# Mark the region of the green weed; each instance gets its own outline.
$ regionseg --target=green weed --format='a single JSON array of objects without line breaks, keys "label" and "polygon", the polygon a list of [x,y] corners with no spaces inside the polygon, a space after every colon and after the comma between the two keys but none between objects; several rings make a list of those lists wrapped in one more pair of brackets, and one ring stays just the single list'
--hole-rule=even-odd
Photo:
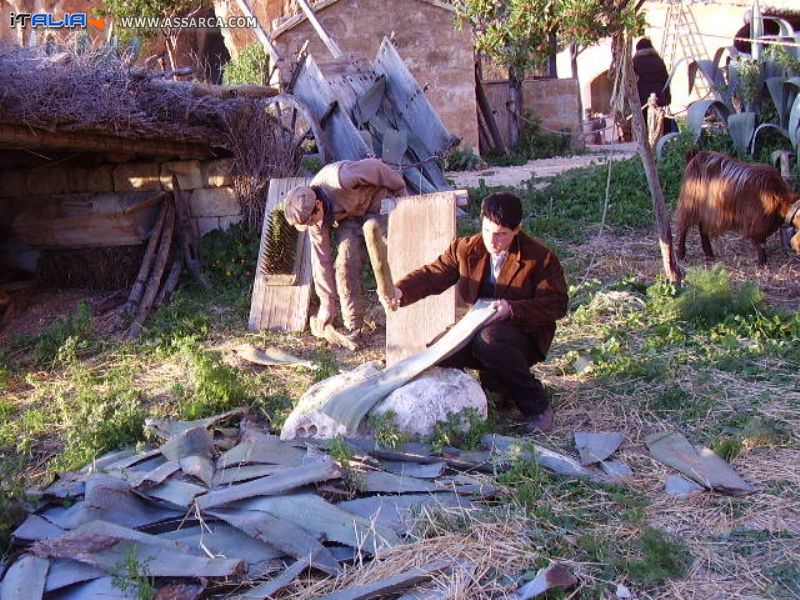
[{"label": "green weed", "polygon": [[155,585],[155,579],[148,575],[148,561],[140,561],[136,556],[135,545],[128,549],[123,560],[110,571],[113,586],[123,592],[124,596],[138,600],[152,600],[158,591]]},{"label": "green weed", "polygon": [[711,327],[735,316],[745,316],[753,314],[764,300],[764,295],[755,284],[745,282],[738,286],[732,284],[727,272],[721,266],[715,266],[709,269],[693,267],[688,269],[686,275],[686,291],[676,298],[677,311],[681,319],[705,327]]},{"label": "green weed", "polygon": [[147,323],[142,339],[143,347],[148,348],[154,348],[166,354],[177,352],[187,343],[202,340],[207,338],[212,328],[212,323],[203,299],[182,285],[172,297],[169,304],[159,309]]},{"label": "green weed", "polygon": [[616,568],[633,580],[646,585],[662,585],[671,579],[683,578],[692,559],[688,549],[684,543],[657,529],[648,527],[643,530],[642,534],[629,545],[629,550],[631,554],[615,561]]},{"label": "green weed", "polygon": [[398,448],[403,444],[409,441],[410,437],[408,433],[400,431],[394,424],[395,413],[391,410],[381,414],[370,414],[368,421],[368,425],[371,430],[376,441],[381,447],[393,450]]},{"label": "green weed", "polygon": [[482,436],[493,431],[492,424],[482,418],[475,407],[469,407],[457,413],[448,413],[446,421],[437,422],[434,427],[434,431],[427,441],[435,452],[441,452],[444,448],[449,446],[467,450],[475,450],[481,447],[480,441]]},{"label": "green weed", "polygon": [[353,468],[352,463],[355,456],[345,439],[342,436],[338,435],[331,440],[328,449],[330,456],[338,463],[342,470],[343,474],[343,480],[346,488],[353,492],[363,491],[365,488],[364,480],[360,473]]},{"label": "green weed", "polygon": [[215,229],[203,236],[200,241],[199,249],[203,260],[204,272],[215,286],[230,286],[232,281],[244,285],[251,285],[255,271],[260,244],[260,238],[257,232],[242,223],[233,225],[225,230]]},{"label": "green weed", "polygon": [[478,169],[481,164],[481,160],[469,146],[462,148],[456,148],[446,155],[444,168],[448,171],[472,171]]},{"label": "green weed", "polygon": [[59,352],[64,345],[69,341],[78,349],[83,350],[89,349],[92,343],[91,324],[92,316],[90,306],[82,301],[77,304],[76,311],[65,318],[59,317],[43,332],[32,340],[32,350],[36,363],[41,366],[52,368],[56,365]]},{"label": "green weed", "polygon": [[22,520],[26,514],[21,501],[24,497],[25,482],[24,477],[26,466],[24,459],[18,456],[11,456],[4,454],[0,464],[0,558],[5,557],[10,549],[11,534]]},{"label": "green weed", "polygon": [[182,357],[189,370],[193,389],[180,408],[183,418],[196,419],[220,413],[255,401],[256,392],[247,383],[240,371],[222,362],[220,353],[204,350],[191,342],[184,345],[181,351]]},{"label": "green weed", "polygon": [[99,375],[76,363],[69,371],[69,388],[55,389],[59,423],[65,446],[62,455],[53,460],[51,467],[58,470],[70,470],[80,468],[102,453],[134,443],[141,438],[146,415],[144,395],[135,388],[133,371],[125,365]]},{"label": "green weed", "polygon": [[314,352],[312,356],[312,361],[321,367],[315,371],[314,379],[315,383],[329,378],[339,373],[335,353],[330,350],[322,349]]}]

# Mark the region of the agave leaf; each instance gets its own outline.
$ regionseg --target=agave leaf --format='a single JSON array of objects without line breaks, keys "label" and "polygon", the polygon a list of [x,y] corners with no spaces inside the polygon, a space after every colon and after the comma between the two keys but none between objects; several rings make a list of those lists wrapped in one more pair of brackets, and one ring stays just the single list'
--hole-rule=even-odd
[{"label": "agave leaf", "polygon": [[774,150],[770,155],[770,163],[777,168],[780,168],[780,164],[783,153],[787,151],[784,150]]},{"label": "agave leaf", "polygon": [[796,140],[793,140],[792,137],[786,129],[775,124],[771,123],[764,123],[757,127],[754,132],[751,143],[750,154],[754,154],[756,150],[758,135],[762,130],[769,129],[773,129],[785,137],[795,146]]},{"label": "agave leaf", "polygon": [[657,159],[662,159],[665,150],[668,142],[673,139],[680,136],[682,133],[675,132],[671,132],[660,137],[656,143],[654,151]]},{"label": "agave leaf", "polygon": [[375,404],[428,368],[454,353],[466,344],[480,327],[496,312],[489,302],[479,301],[460,321],[435,343],[425,350],[400,361],[357,384],[336,392],[319,410],[339,422],[347,425],[348,431],[354,431],[362,419]]},{"label": "agave leaf", "polygon": [[748,151],[750,147],[750,142],[754,135],[756,124],[756,112],[744,112],[730,115],[727,121],[728,129],[737,151],[740,155],[745,155]]},{"label": "agave leaf", "polygon": [[[666,83],[664,87],[667,88],[671,86],[673,79],[679,71],[679,67],[685,62],[694,61],[693,57],[687,56],[688,57],[683,57],[677,61],[674,65]],[[691,62],[689,67],[691,69]]]},{"label": "agave leaf", "polygon": [[[800,93],[794,100],[789,116],[788,127],[789,136],[796,151],[800,145],[800,131],[797,130],[800,126]],[[800,153],[798,156],[798,160],[800,160]]]},{"label": "agave leaf", "polygon": [[787,99],[788,95],[787,90],[784,85],[785,81],[784,77],[768,77],[765,82],[779,118],[779,121],[782,126],[786,126],[788,118],[787,103]]},{"label": "agave leaf", "polygon": [[763,21],[771,21],[777,23],[779,26],[779,36],[784,37],[790,37],[794,36],[795,32],[790,22],[782,18],[773,16],[762,16]]},{"label": "agave leaf", "polygon": [[722,101],[708,99],[695,102],[690,105],[687,114],[687,119],[686,121],[688,129],[694,133],[695,139],[699,138],[705,119],[706,114],[713,108],[718,111],[726,121],[731,112]]}]

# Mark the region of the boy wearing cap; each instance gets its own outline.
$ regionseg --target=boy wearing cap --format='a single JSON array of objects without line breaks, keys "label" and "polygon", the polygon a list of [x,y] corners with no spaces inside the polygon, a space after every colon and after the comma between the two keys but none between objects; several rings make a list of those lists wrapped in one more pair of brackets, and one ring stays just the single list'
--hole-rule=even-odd
[{"label": "boy wearing cap", "polygon": [[392,310],[409,305],[428,296],[438,294],[455,285],[465,302],[472,304],[480,298],[495,298],[496,314],[472,339],[465,347],[441,362],[440,366],[478,369],[483,386],[490,391],[498,392],[517,406],[526,420],[525,427],[530,433],[552,430],[554,417],[547,394],[530,369],[533,364],[544,360],[554,337],[556,321],[566,315],[568,302],[567,287],[562,268],[556,255],[542,243],[521,231],[522,205],[518,197],[508,193],[496,193],[485,197],[481,207],[481,234],[456,239],[437,260],[410,273],[396,283],[395,297],[384,301]]},{"label": "boy wearing cap", "polygon": [[[288,222],[301,230],[308,228],[312,247],[312,270],[315,288],[320,301],[317,318],[323,326],[333,321],[338,296],[345,328],[353,332],[358,332],[363,325],[363,308],[361,304],[361,274],[366,255],[366,249],[362,228],[367,220],[380,218],[381,201],[386,198],[407,195],[407,190],[402,175],[378,159],[365,159],[357,161],[341,161],[325,165],[308,185],[292,189],[286,196],[284,213]],[[332,256],[330,227],[337,228],[338,249],[335,265]]]}]

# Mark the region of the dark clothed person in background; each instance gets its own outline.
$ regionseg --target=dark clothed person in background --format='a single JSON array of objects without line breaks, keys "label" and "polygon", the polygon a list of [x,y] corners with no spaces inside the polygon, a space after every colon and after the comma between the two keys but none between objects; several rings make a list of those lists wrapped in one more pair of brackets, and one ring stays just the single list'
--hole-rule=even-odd
[{"label": "dark clothed person in background", "polygon": [[568,302],[567,289],[562,268],[556,255],[542,243],[521,231],[522,208],[520,198],[508,193],[496,193],[484,198],[481,210],[482,234],[456,239],[439,258],[402,278],[396,285],[394,298],[386,302],[392,308],[406,306],[457,285],[460,296],[470,305],[482,298],[495,299],[496,314],[463,349],[441,363],[440,366],[478,369],[485,388],[502,394],[516,405],[526,419],[526,429],[530,432],[551,430],[553,425],[553,414],[548,397],[542,385],[531,372],[532,365],[545,359],[555,333],[555,322],[566,315]]},{"label": "dark clothed person in background", "polygon": [[[671,102],[670,88],[666,85],[669,77],[665,63],[658,53],[653,47],[651,41],[647,38],[641,38],[636,45],[636,51],[633,57],[633,69],[638,78],[637,87],[640,103],[643,108],[643,114],[646,123],[648,110],[646,106],[651,93],[656,93],[656,104],[661,107],[667,107]],[[664,134],[672,129],[672,119],[665,119],[663,126]]]}]

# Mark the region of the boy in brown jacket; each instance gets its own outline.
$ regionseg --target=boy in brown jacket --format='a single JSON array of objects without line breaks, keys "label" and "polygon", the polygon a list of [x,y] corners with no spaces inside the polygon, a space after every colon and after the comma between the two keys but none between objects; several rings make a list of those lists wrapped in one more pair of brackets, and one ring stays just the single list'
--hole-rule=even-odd
[{"label": "boy in brown jacket", "polygon": [[[407,192],[402,175],[378,159],[365,159],[357,161],[340,161],[323,166],[307,187],[303,186],[291,190],[286,196],[284,214],[289,223],[302,230],[308,227],[312,245],[312,271],[316,293],[321,300],[317,318],[322,326],[333,321],[338,296],[345,328],[352,332],[358,332],[363,325],[363,309],[361,303],[361,274],[366,255],[366,250],[362,227],[367,220],[380,218],[381,200],[391,196],[405,196]],[[337,229],[338,251],[334,266],[331,246],[331,227]],[[386,226],[381,225],[384,235]]]},{"label": "boy in brown jacket", "polygon": [[568,302],[567,287],[562,268],[555,254],[539,241],[521,231],[522,206],[519,198],[510,193],[496,193],[485,197],[481,207],[481,234],[455,240],[439,258],[407,275],[396,284],[395,298],[385,301],[393,309],[408,305],[428,296],[441,293],[456,284],[460,295],[470,305],[480,298],[494,298],[497,313],[464,348],[442,362],[440,366],[478,369],[482,383],[487,390],[499,392],[515,403],[526,419],[525,429],[530,432],[552,430],[554,420],[548,397],[541,384],[530,371],[532,364],[544,360],[554,337],[556,321],[566,315]]}]

